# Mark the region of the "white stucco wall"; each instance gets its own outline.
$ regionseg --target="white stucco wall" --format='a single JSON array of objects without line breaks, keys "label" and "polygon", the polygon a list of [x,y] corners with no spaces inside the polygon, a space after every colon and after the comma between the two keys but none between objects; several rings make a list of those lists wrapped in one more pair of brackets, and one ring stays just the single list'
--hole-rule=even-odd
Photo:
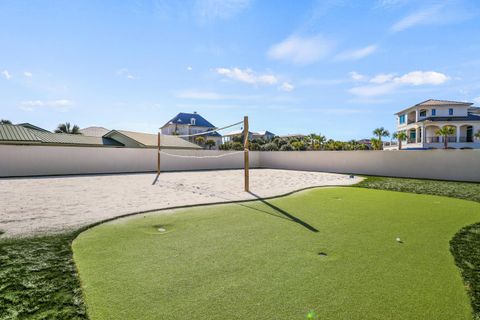
[{"label": "white stucco wall", "polygon": [[[425,151],[321,151],[287,152],[250,152],[250,164],[252,168],[266,168],[304,170],[386,176],[439,179],[480,182],[480,150],[429,150]],[[0,177],[19,176],[85,174],[102,173],[145,172],[156,171],[156,149],[126,148],[66,147],[46,146],[28,146],[0,145]],[[161,171],[225,169],[243,168],[243,152],[219,158],[178,158],[166,155],[161,156]],[[179,150],[166,150],[166,152],[181,155],[221,155],[233,151]]]},{"label": "white stucco wall", "polygon": [[[66,147],[50,146],[32,146],[0,145],[0,177],[17,176],[57,175],[76,174],[134,172],[147,172],[156,171],[157,161],[157,149],[127,148]],[[189,158],[175,158],[168,155],[161,155],[161,171],[186,170],[232,169],[243,167],[243,153],[220,158],[195,159]],[[197,156],[208,155],[221,155],[229,152],[221,151],[189,150],[165,150],[165,152],[183,155],[193,155]],[[250,152],[250,162],[252,168],[259,166],[258,152]]]},{"label": "white stucco wall", "polygon": [[421,178],[480,182],[480,150],[422,150],[418,151],[322,151],[300,152],[260,152],[260,166],[277,169],[285,169],[304,170],[386,176]]}]

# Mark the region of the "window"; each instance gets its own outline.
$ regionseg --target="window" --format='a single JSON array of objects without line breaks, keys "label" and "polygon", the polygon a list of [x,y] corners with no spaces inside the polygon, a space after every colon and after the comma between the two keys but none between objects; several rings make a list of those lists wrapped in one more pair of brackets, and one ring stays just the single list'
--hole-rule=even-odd
[{"label": "window", "polygon": [[419,117],[426,117],[427,113],[427,111],[425,110],[421,110],[419,115],[421,116]]},{"label": "window", "polygon": [[191,118],[191,125],[195,125],[196,121],[196,119],[195,118]]},{"label": "window", "polygon": [[400,115],[399,118],[399,124],[404,124],[405,122],[405,115]]},{"label": "window", "polygon": [[453,108],[449,108],[449,115],[453,115],[454,111]]},{"label": "window", "polygon": [[436,116],[436,109],[432,109],[431,112],[432,116]]}]

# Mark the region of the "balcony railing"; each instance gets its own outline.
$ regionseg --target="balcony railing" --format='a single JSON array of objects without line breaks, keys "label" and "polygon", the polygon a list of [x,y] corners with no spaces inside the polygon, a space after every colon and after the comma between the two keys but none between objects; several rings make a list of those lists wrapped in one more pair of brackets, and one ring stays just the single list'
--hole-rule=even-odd
[{"label": "balcony railing", "polygon": [[440,137],[436,136],[432,137],[426,137],[426,142],[429,143],[439,143],[440,141]]},{"label": "balcony railing", "polygon": [[448,136],[447,139],[448,143],[449,142],[455,143],[457,141],[456,137],[452,136]]},{"label": "balcony railing", "polygon": [[473,143],[474,141],[473,142],[473,137],[461,136],[459,140],[459,142],[468,143]]}]

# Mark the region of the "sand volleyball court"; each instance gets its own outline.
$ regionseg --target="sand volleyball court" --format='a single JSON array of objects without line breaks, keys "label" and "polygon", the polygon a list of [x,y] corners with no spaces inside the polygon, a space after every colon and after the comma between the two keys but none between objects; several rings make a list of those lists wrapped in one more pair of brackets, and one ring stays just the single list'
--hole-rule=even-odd
[{"label": "sand volleyball court", "polygon": [[6,233],[2,236],[25,236],[44,233],[68,231],[100,221],[132,213],[182,206],[254,199],[258,197],[274,197],[305,188],[320,186],[336,186],[356,184],[360,181],[360,177],[351,178],[347,175],[326,173],[265,169],[251,169],[250,174],[250,194],[243,191],[243,170],[198,171],[186,172],[166,172],[157,177],[155,173],[139,174],[123,174],[0,179],[0,229]]}]

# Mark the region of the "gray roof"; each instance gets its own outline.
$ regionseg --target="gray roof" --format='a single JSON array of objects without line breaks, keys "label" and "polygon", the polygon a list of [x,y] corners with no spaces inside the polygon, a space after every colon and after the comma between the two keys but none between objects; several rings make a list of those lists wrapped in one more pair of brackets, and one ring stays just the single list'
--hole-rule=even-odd
[{"label": "gray roof", "polygon": [[86,136],[101,137],[103,136],[111,130],[108,129],[103,127],[97,126],[91,126],[89,127],[83,128],[79,130],[82,134]]},{"label": "gray roof", "polygon": [[84,136],[80,134],[78,135],[58,133],[53,133],[34,129],[30,129],[20,125],[0,125],[0,143],[19,144],[36,144],[59,145],[97,146],[123,146],[123,144],[108,138]]},{"label": "gray roof", "polygon": [[87,145],[96,146],[123,146],[122,144],[114,140],[107,138],[99,137],[85,136],[81,134],[74,134],[56,133],[36,132],[35,135],[39,137],[43,143],[56,144],[78,145],[82,145],[87,146]]},{"label": "gray roof", "polygon": [[41,143],[41,139],[36,136],[33,131],[22,126],[11,125],[7,124],[0,124],[0,141],[13,142],[22,142]]}]

